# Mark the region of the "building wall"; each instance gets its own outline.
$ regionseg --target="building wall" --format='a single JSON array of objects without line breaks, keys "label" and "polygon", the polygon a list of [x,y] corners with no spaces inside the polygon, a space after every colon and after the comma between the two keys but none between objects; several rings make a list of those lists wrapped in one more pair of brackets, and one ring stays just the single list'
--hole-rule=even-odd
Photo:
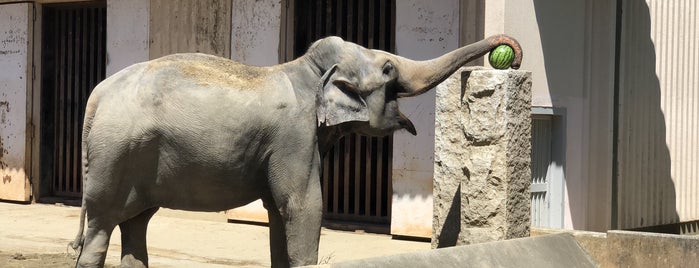
[{"label": "building wall", "polygon": [[[433,198],[432,191],[434,163],[435,89],[422,95],[400,100],[400,109],[414,124],[418,133],[415,137],[405,131],[394,132],[393,168],[392,172],[393,188],[391,226],[391,234],[421,237],[431,237]],[[459,0],[442,0],[430,1],[409,0],[405,1],[396,1],[396,54],[416,60],[432,59],[457,48],[459,44]]]},{"label": "building wall", "polygon": [[107,77],[115,73],[124,68],[136,63],[149,60],[149,33],[150,1],[140,0],[107,0],[107,58],[106,75]]},{"label": "building wall", "polygon": [[260,0],[256,1],[248,0],[233,0],[232,5],[231,59],[240,62],[257,66],[270,66],[280,63],[279,54],[280,35],[282,4],[282,0]]},{"label": "building wall", "polygon": [[620,57],[619,120],[618,224],[619,228],[634,228],[699,220],[699,182],[699,131],[699,107],[699,57],[697,53],[699,40],[698,14],[699,8],[696,1],[686,0],[663,1],[659,0],[623,0],[622,28]]},{"label": "building wall", "polygon": [[231,49],[230,43],[231,23],[231,1],[223,0],[195,1],[187,0],[150,0],[149,49],[149,58],[154,59],[167,55],[177,53],[193,52],[204,53],[229,58]]},{"label": "building wall", "polygon": [[521,42],[524,52],[522,69],[532,71],[533,80],[532,91],[532,106],[556,108],[563,123],[562,135],[553,138],[563,143],[565,155],[564,163],[555,163],[561,165],[564,173],[565,186],[564,195],[564,227],[570,229],[604,229],[608,227],[611,208],[612,118],[613,82],[614,24],[614,4],[609,1],[588,0],[562,1],[549,0],[517,1],[494,0],[486,2],[485,13],[485,36],[500,33],[512,35]]},{"label": "building wall", "polygon": [[30,21],[31,4],[25,3],[0,5],[0,180],[0,199],[18,201],[30,201],[30,187],[27,163],[27,150],[31,135],[27,135],[28,117],[27,111],[31,109],[26,99],[31,90],[31,58],[30,41],[32,32]]}]

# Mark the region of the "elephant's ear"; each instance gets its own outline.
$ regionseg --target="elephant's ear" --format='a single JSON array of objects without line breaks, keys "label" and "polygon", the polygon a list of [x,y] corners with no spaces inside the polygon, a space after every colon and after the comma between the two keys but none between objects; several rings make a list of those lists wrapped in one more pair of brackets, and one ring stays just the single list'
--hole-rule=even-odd
[{"label": "elephant's ear", "polygon": [[317,105],[317,118],[319,126],[323,124],[330,126],[351,121],[369,121],[369,114],[366,102],[363,99],[356,86],[340,75],[336,74],[338,67],[334,64],[322,77],[318,86]]}]

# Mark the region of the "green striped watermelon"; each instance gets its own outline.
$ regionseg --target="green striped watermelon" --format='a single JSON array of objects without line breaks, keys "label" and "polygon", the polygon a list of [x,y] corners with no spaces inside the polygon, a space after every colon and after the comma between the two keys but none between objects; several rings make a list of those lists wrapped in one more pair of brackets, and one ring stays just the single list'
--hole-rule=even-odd
[{"label": "green striped watermelon", "polygon": [[514,51],[510,46],[506,45],[501,45],[490,51],[489,57],[489,62],[492,67],[496,69],[507,69],[512,63],[514,59]]}]

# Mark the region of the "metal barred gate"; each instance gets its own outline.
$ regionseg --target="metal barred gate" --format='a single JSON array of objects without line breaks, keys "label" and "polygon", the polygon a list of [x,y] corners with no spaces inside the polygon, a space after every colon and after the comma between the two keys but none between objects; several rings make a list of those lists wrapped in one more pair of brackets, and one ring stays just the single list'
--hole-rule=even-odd
[{"label": "metal barred gate", "polygon": [[51,182],[51,196],[78,197],[82,194],[81,176],[81,137],[84,113],[87,99],[94,86],[105,78],[106,34],[106,7],[103,1],[86,3],[46,5],[43,7],[41,116],[42,120],[41,139],[41,160],[44,178]]},{"label": "metal barred gate", "polygon": [[[391,199],[392,137],[376,138],[353,134],[343,138],[331,149],[323,160],[322,184],[324,205],[324,219],[329,220],[355,221],[365,223],[390,224]],[[317,0],[313,1],[293,1],[293,58],[303,55],[309,46],[315,41],[321,38],[334,35],[370,48],[395,52],[394,36],[395,0],[346,0],[342,1]]]}]

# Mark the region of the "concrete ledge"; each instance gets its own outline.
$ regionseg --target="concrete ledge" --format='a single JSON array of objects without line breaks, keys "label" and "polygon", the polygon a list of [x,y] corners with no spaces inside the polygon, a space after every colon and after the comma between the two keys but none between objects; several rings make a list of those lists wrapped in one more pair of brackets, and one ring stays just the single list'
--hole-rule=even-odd
[{"label": "concrete ledge", "polygon": [[699,262],[699,236],[677,235],[642,232],[612,230],[604,233],[575,231],[539,228],[532,228],[531,236],[555,234],[559,235],[564,233],[573,236],[580,246],[602,267],[695,267]]},{"label": "concrete ledge", "polygon": [[373,267],[534,267],[538,268],[549,267],[598,267],[578,244],[572,234],[557,234],[469,245],[438,249],[422,252],[365,259],[318,266],[319,267],[358,267],[362,268]]}]

